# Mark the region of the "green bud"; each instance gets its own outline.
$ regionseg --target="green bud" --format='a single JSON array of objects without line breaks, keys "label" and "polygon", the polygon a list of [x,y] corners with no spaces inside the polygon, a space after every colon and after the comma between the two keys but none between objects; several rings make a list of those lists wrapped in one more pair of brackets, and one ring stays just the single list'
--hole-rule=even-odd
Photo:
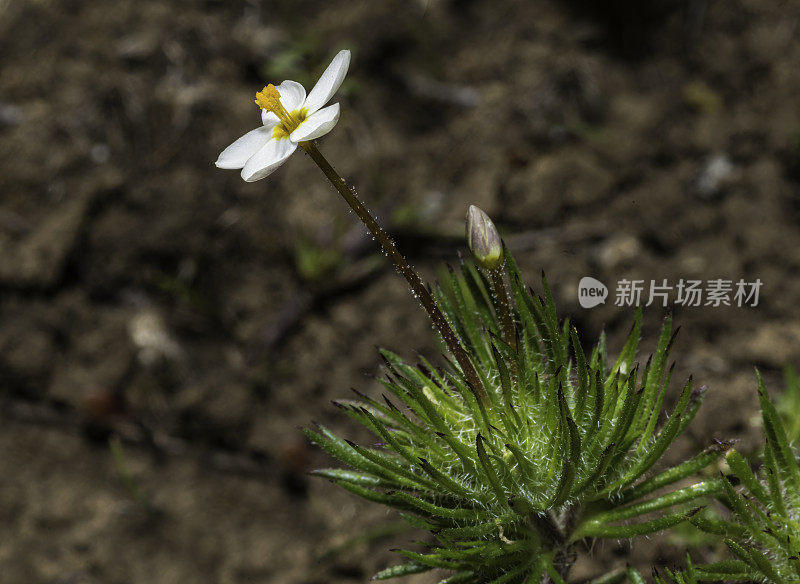
[{"label": "green bud", "polygon": [[488,270],[495,270],[501,267],[503,263],[503,244],[495,225],[485,212],[472,204],[468,210],[466,222],[466,236],[469,247],[479,265]]}]

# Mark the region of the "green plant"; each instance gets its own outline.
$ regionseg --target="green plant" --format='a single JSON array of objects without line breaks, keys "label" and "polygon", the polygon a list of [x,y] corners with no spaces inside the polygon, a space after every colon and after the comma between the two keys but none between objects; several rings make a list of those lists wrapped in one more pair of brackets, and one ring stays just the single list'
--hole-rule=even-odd
[{"label": "green plant", "polygon": [[[552,295],[543,276],[541,297],[526,287],[514,261],[489,218],[474,206],[469,209],[467,239],[478,266],[464,262],[458,272],[451,270],[432,292],[312,140],[330,131],[338,121],[339,104],[320,109],[339,88],[349,65],[349,51],[339,52],[308,97],[301,85],[287,80],[278,87],[269,85],[256,95],[256,103],[264,109],[263,126],[246,134],[221,153],[217,166],[240,169],[246,182],[264,178],[285,162],[298,146],[303,149],[362,221],[407,282],[443,341],[445,367],[439,368],[426,361],[412,366],[393,353],[382,351],[388,373],[383,383],[390,395],[375,400],[360,392],[357,400],[336,402],[337,406],[371,431],[381,443],[365,447],[344,439],[322,426],[305,431],[312,441],[351,468],[319,470],[315,473],[366,499],[398,510],[410,524],[430,531],[432,538],[421,543],[422,551],[399,550],[407,561],[377,574],[378,580],[435,569],[449,570],[448,583],[565,582],[578,552],[597,538],[631,538],[663,531],[697,515],[702,500],[730,492],[726,479],[714,478],[685,486],[686,480],[719,459],[730,446],[719,442],[683,463],[652,472],[666,450],[687,427],[700,405],[704,391],[687,381],[671,413],[662,424],[660,418],[672,374],[668,359],[674,336],[667,317],[653,355],[643,364],[636,361],[642,318],[638,312],[629,336],[614,363],[609,362],[604,337],[586,354],[578,330],[559,319]],[[621,581],[625,570],[599,576],[597,584]]]},{"label": "green plant", "polygon": [[[742,489],[736,490],[728,479],[723,482],[724,492],[719,498],[731,513],[728,520],[711,520],[699,515],[691,519],[696,526],[722,538],[736,559],[726,563],[727,570],[724,575],[726,580],[769,582],[775,584],[788,584],[800,581],[800,467],[777,409],[769,398],[761,375],[757,372],[761,412],[766,441],[763,456],[763,465],[759,474],[754,473],[748,461],[734,449],[725,455],[734,477],[740,481]],[[708,573],[713,570],[706,566],[698,566],[697,570],[704,580],[723,579],[719,573],[715,579]]]},{"label": "green plant", "polygon": [[[688,554],[686,560],[686,567],[684,571],[671,570],[668,568],[663,568],[663,575],[658,569],[653,568],[652,573],[654,584],[699,584],[698,574],[694,567]],[[629,568],[627,571],[627,577],[631,584],[645,584],[645,580],[639,572]]]},{"label": "green plant", "polygon": [[[758,389],[765,439],[760,472],[754,472],[749,461],[733,448],[727,452],[726,459],[732,474],[725,478],[723,483],[724,491],[717,496],[728,512],[728,519],[710,518],[703,514],[698,514],[690,518],[691,524],[723,541],[735,558],[715,563],[692,566],[688,555],[686,572],[666,572],[669,581],[654,575],[656,584],[694,584],[700,581],[730,581],[767,582],[773,584],[788,584],[800,581],[800,465],[791,444],[795,429],[798,394],[797,376],[789,367],[785,371],[786,387],[776,406],[769,398],[761,375],[757,371]],[[638,573],[632,571],[628,576],[633,584],[644,581]]]},{"label": "green plant", "polygon": [[[683,570],[664,568],[659,569],[655,567],[651,570],[654,584],[698,584],[702,582],[761,582],[763,579],[754,574],[749,574],[742,570],[740,562],[733,560],[725,560],[709,564],[693,565],[688,553],[686,559],[686,565]],[[645,580],[640,573],[629,567],[626,574],[630,584],[645,584]]]},{"label": "green plant", "polygon": [[786,430],[788,440],[792,444],[797,443],[800,439],[800,378],[793,367],[787,365],[784,369],[784,391],[778,395],[775,405]]},{"label": "green plant", "polygon": [[487,392],[483,401],[470,389],[464,374],[452,364],[441,371],[427,362],[411,367],[394,354],[382,351],[389,372],[383,386],[394,396],[381,402],[360,394],[360,400],[336,402],[341,409],[371,430],[382,443],[377,447],[360,446],[340,438],[323,426],[306,432],[315,443],[356,470],[328,469],[316,472],[357,495],[398,509],[411,524],[428,529],[436,538],[426,552],[400,551],[410,561],[377,574],[380,579],[442,567],[455,573],[447,582],[522,582],[545,574],[556,583],[565,579],[578,545],[592,538],[627,538],[657,532],[678,524],[696,511],[684,506],[723,489],[723,481],[716,478],[651,496],[698,471],[719,458],[728,446],[718,443],[685,463],[642,479],[695,415],[703,392],[687,382],[674,410],[659,430],[657,424],[671,373],[666,364],[672,340],[669,317],[665,323],[654,355],[643,368],[634,362],[642,320],[639,314],[617,361],[609,368],[603,337],[586,356],[575,328],[558,320],[552,297],[543,278],[544,299],[526,290],[511,255],[504,254],[511,287],[514,338],[504,337],[501,317],[506,308],[489,280],[471,264],[462,265],[461,273],[452,272],[437,289],[436,300],[455,329]]}]

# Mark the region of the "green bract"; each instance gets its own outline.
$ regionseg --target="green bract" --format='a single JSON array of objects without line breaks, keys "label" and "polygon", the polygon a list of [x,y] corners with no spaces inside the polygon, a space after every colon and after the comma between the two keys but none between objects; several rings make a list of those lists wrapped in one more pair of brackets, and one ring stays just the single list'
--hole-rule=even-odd
[{"label": "green bract", "polygon": [[[728,447],[719,443],[681,464],[645,477],[697,412],[704,391],[687,381],[671,414],[659,425],[659,417],[673,370],[666,366],[673,338],[670,319],[666,319],[654,355],[642,366],[635,361],[641,324],[640,313],[618,358],[609,366],[603,337],[587,356],[574,326],[559,321],[546,280],[542,279],[544,299],[525,289],[513,258],[506,251],[505,264],[511,292],[510,303],[498,300],[492,282],[471,264],[449,273],[436,291],[436,301],[455,331],[486,391],[485,396],[471,388],[460,367],[451,361],[443,371],[426,362],[412,367],[390,352],[382,352],[389,370],[383,383],[391,396],[336,402],[339,407],[374,433],[380,446],[361,446],[342,439],[323,426],[305,432],[320,447],[352,468],[315,471],[356,495],[398,509],[411,524],[429,530],[434,536],[422,551],[399,550],[408,562],[380,572],[375,578],[383,579],[439,568],[452,572],[445,582],[456,583],[564,581],[579,544],[593,538],[625,538],[662,531],[694,515],[698,499],[719,494],[727,487],[723,479],[711,479],[680,488],[671,486],[716,461]],[[500,324],[503,310],[512,310],[514,339]]]}]

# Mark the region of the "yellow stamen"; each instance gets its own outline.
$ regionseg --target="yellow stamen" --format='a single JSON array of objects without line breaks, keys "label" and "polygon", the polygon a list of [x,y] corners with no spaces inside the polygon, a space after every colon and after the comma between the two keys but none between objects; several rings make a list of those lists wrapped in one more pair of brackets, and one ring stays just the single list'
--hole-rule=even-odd
[{"label": "yellow stamen", "polygon": [[288,138],[292,131],[302,123],[308,116],[306,107],[290,112],[289,115],[292,119],[294,126],[292,129],[287,129],[286,124],[282,123],[276,124],[273,130],[273,138],[279,139]]},{"label": "yellow stamen", "polygon": [[270,84],[261,91],[256,93],[255,103],[262,109],[275,113],[282,125],[282,132],[288,135],[298,127],[302,119],[298,120],[296,116],[286,110],[280,100],[280,93],[273,84]]},{"label": "yellow stamen", "polygon": [[270,110],[277,104],[280,108],[280,94],[276,87],[272,84],[270,84],[262,89],[262,91],[256,93],[255,103],[262,109]]}]

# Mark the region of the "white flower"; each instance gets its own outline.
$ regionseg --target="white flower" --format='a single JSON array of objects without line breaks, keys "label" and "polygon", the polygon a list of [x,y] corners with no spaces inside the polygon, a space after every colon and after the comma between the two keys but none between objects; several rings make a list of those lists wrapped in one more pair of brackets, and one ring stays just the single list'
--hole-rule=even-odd
[{"label": "white flower", "polygon": [[337,54],[308,95],[302,85],[294,81],[286,80],[276,87],[271,84],[256,94],[256,102],[262,109],[262,126],[249,132],[237,140],[223,151],[216,162],[217,167],[225,169],[242,169],[241,176],[247,183],[265,178],[286,161],[300,143],[318,138],[330,132],[338,121],[340,113],[339,103],[323,107],[339,88],[348,70],[351,51],[343,50]]}]

